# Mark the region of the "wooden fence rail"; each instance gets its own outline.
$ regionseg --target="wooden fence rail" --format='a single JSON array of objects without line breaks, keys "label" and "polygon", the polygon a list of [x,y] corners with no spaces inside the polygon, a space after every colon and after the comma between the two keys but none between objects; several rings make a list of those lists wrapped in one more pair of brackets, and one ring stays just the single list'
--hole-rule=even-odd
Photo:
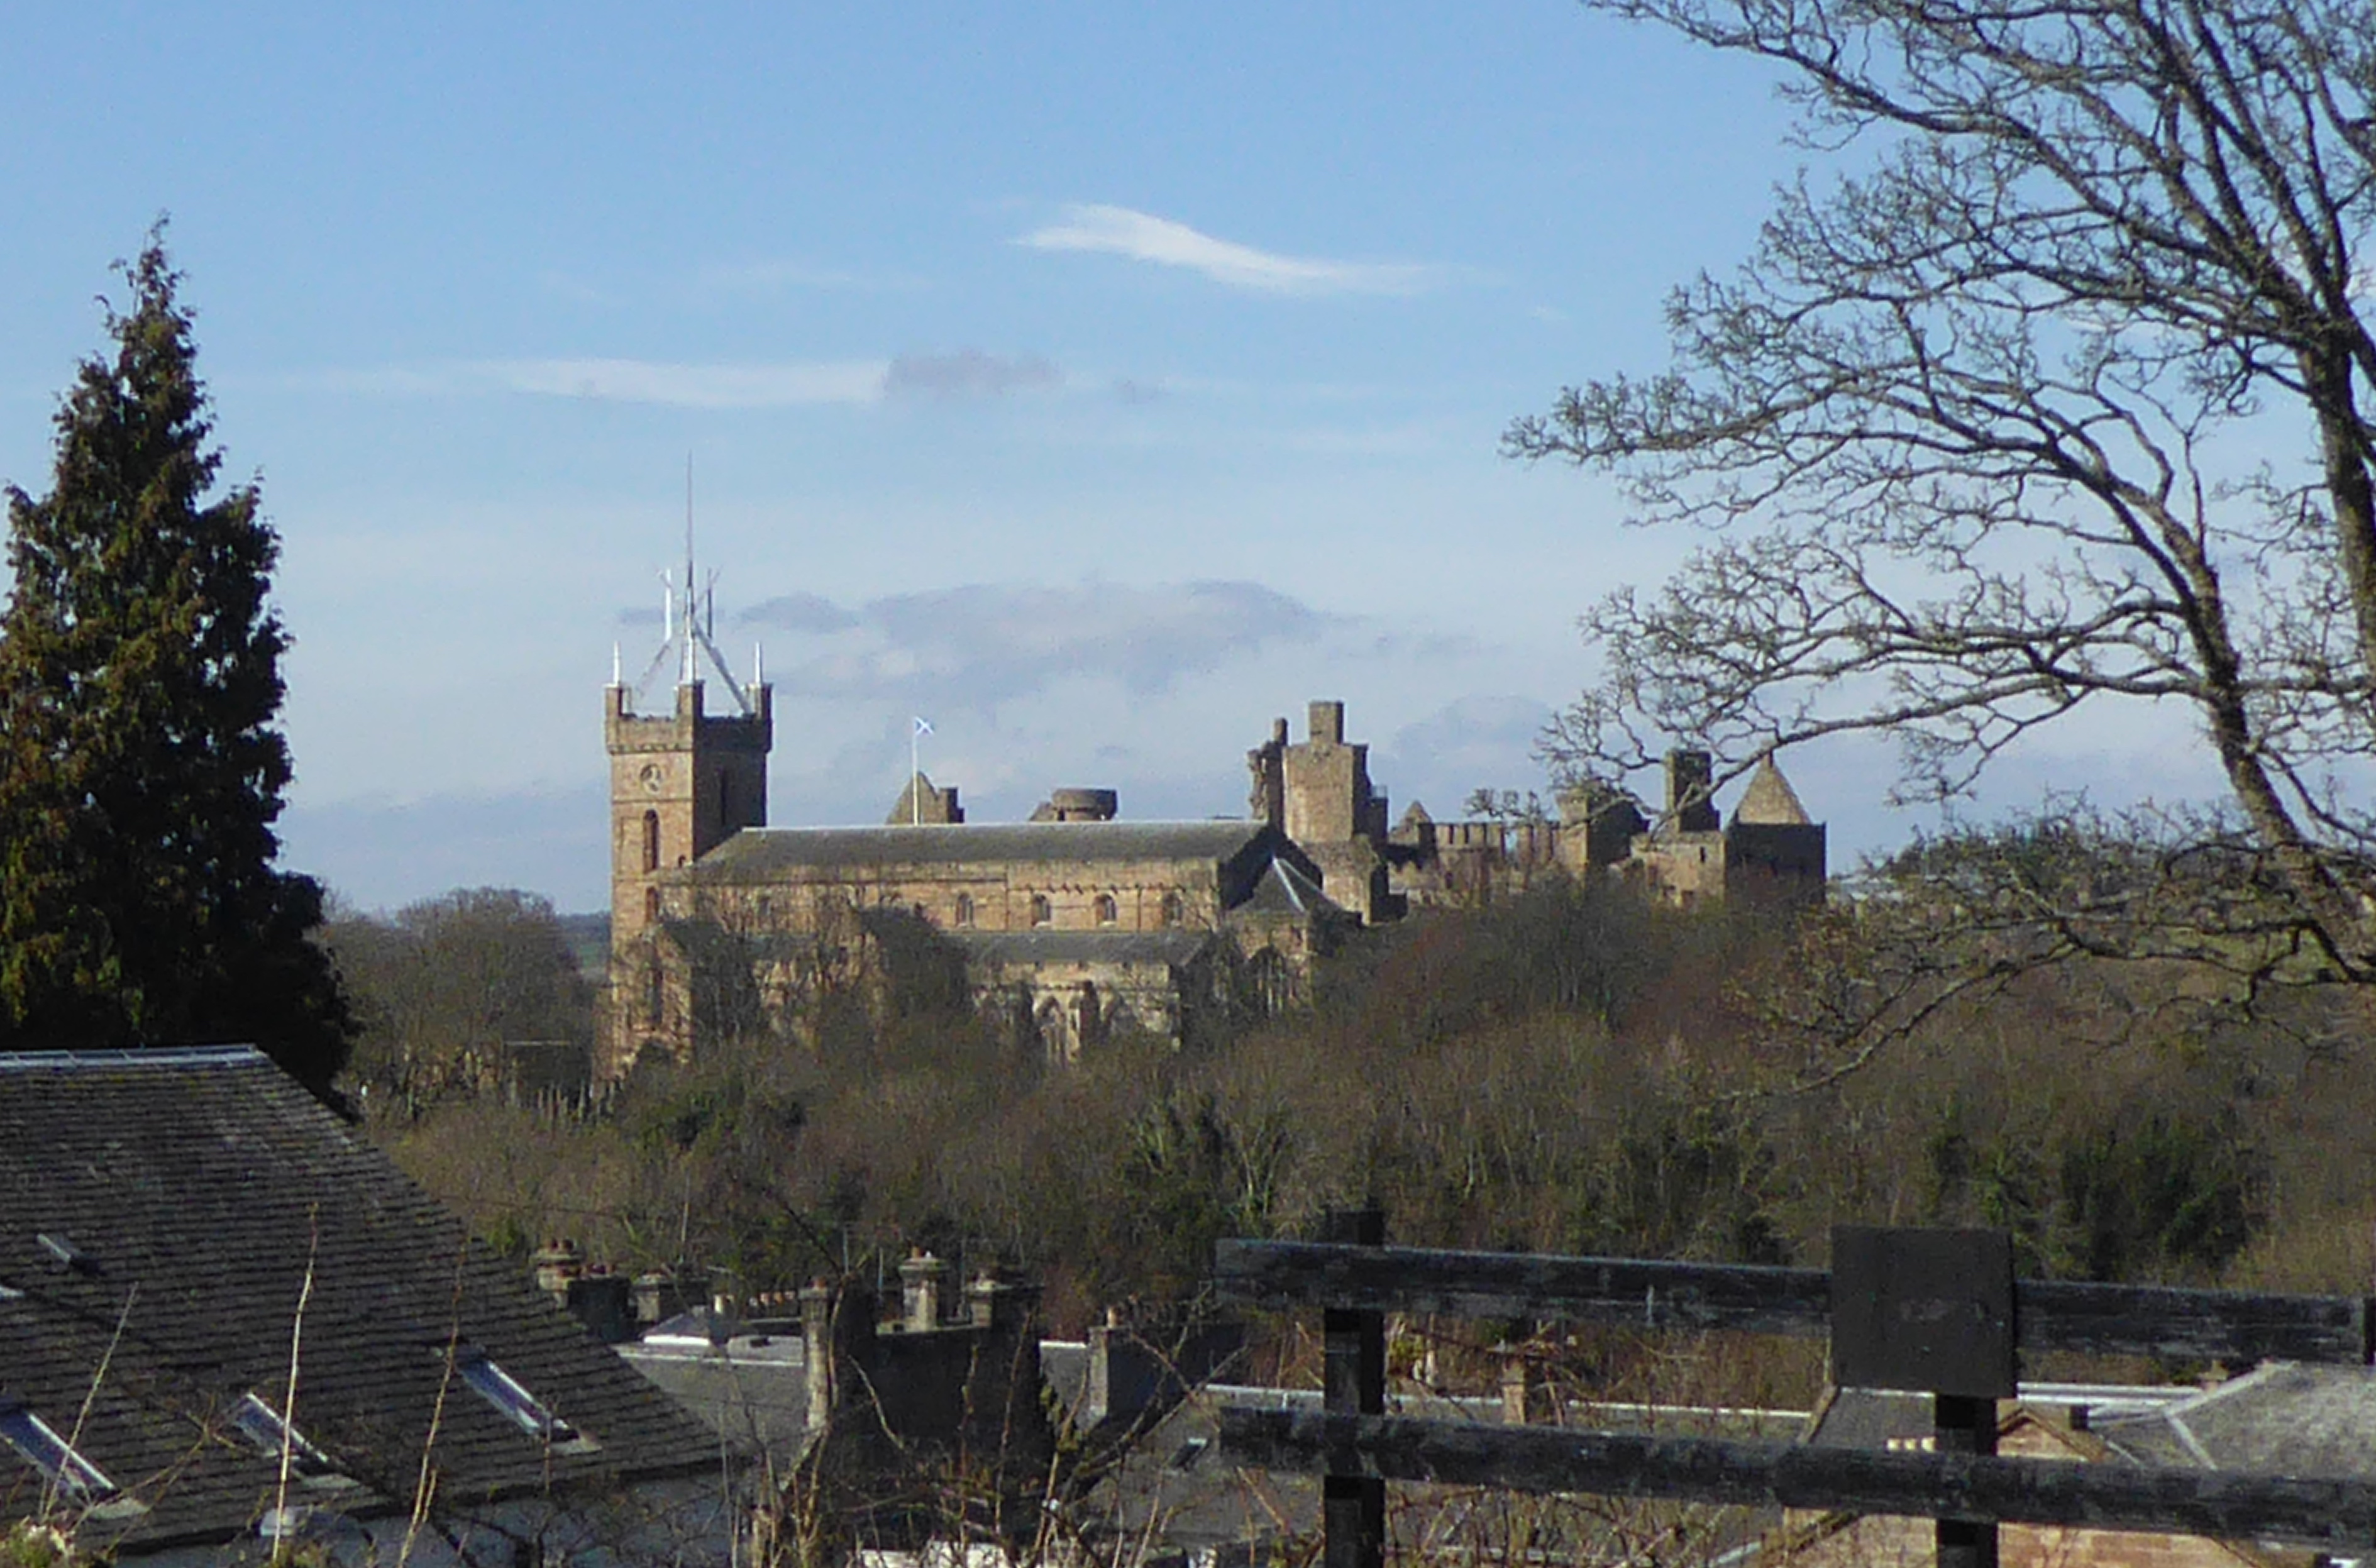
[{"label": "wooden fence rail", "polygon": [[[1835,1230],[1841,1300],[1830,1271],[1630,1259],[1458,1252],[1383,1246],[1383,1215],[1364,1209],[1330,1216],[1321,1242],[1220,1241],[1214,1277],[1222,1294],[1247,1303],[1325,1311],[1325,1393],[1321,1411],[1224,1410],[1219,1450],[1235,1464],[1325,1476],[1326,1568],[1377,1568],[1383,1558],[1383,1484],[1394,1480],[1934,1518],[1939,1568],[1996,1568],[1998,1523],[2200,1535],[2358,1550],[2376,1546],[2376,1486],[2368,1482],[1997,1457],[1995,1398],[2014,1394],[2017,1353],[2055,1350],[2245,1365],[2270,1359],[2365,1367],[2372,1359],[2376,1301],[2012,1279],[2010,1241],[2000,1231]],[[1384,1416],[1384,1325],[1386,1313],[1595,1323],[1646,1330],[1829,1336],[1841,1381],[1931,1392],[1936,1452],[1875,1451],[1477,1424]]]},{"label": "wooden fence rail", "polygon": [[1221,1414],[1220,1451],[1234,1463],[1265,1469],[1547,1493],[1590,1494],[1991,1522],[2212,1536],[2348,1550],[2376,1546],[2376,1486],[2357,1480],[2267,1477],[1965,1454],[1820,1448],[1801,1445],[1475,1424],[1407,1418],[1338,1416],[1321,1411],[1231,1408]]},{"label": "wooden fence rail", "polygon": [[[1668,1331],[1719,1331],[1822,1338],[1831,1331],[1830,1274],[1823,1270],[1574,1256],[1500,1253],[1305,1242],[1223,1240],[1217,1244],[1215,1282],[1225,1296],[1254,1304],[1568,1321]],[[2015,1284],[2015,1341],[2022,1351],[2057,1350],[2247,1365],[2268,1359],[2361,1366],[2370,1363],[2376,1303],[2362,1298],[2261,1294],[2023,1279]]]}]

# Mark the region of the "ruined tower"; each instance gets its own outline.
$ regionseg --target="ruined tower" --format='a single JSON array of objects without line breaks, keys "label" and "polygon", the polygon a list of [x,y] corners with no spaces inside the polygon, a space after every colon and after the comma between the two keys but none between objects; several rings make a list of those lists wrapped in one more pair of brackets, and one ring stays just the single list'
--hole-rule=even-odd
[{"label": "ruined tower", "polygon": [[1372,783],[1367,767],[1368,745],[1345,741],[1345,706],[1341,701],[1315,700],[1309,704],[1307,740],[1289,744],[1284,719],[1275,722],[1271,742],[1247,753],[1253,785],[1250,805],[1254,815],[1273,822],[1321,867],[1326,897],[1371,923],[1391,915],[1395,909],[1388,890],[1384,848],[1387,839],[1387,797]]}]

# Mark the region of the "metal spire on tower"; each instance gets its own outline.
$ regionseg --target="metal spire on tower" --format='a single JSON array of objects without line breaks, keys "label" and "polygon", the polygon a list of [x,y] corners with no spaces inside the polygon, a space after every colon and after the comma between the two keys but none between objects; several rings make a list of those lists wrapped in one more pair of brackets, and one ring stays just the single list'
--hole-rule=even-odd
[{"label": "metal spire on tower", "polygon": [[714,641],[715,573],[707,586],[700,586],[695,575],[693,493],[693,457],[689,452],[686,466],[684,550],[681,577],[673,571],[664,571],[663,641],[635,685],[638,694],[665,668],[674,663],[680,687],[711,677],[731,697],[739,712],[746,716],[756,712],[754,692],[738,683]]}]

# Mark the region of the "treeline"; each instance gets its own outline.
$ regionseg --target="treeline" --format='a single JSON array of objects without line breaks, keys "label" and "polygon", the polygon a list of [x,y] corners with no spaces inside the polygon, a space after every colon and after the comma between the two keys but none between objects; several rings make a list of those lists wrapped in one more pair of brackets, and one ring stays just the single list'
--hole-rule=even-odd
[{"label": "treeline", "polygon": [[553,1040],[590,1047],[596,1031],[596,989],[587,974],[577,934],[545,898],[512,888],[460,888],[383,917],[334,908],[321,936],[338,966],[358,1035],[347,1070],[352,1099],[376,1118],[414,1115],[450,1098],[473,1096],[491,1082],[505,1042]]},{"label": "treeline", "polygon": [[[1041,1277],[1060,1324],[1123,1300],[1170,1301],[1193,1290],[1219,1236],[1293,1233],[1326,1206],[1374,1195],[1400,1241],[1433,1244],[1819,1263],[1833,1222],[1983,1223],[2012,1229],[2030,1273],[2358,1290],[2376,1203],[2376,1076],[2350,1041],[2358,999],[2318,992],[2251,1011],[2168,1007],[2194,981],[2171,965],[2079,958],[2009,972],[1990,988],[1935,998],[1882,1049],[1843,1058],[1809,1043],[1810,991],[1842,984],[1838,956],[1873,920],[1850,909],[1796,924],[1653,909],[1622,888],[1554,885],[1481,911],[1427,915],[1368,935],[1325,972],[1310,1008],[1193,1055],[1123,1039],[1060,1072],[1020,1054],[965,1011],[937,1004],[886,1017],[851,1009],[813,1051],[730,1043],[698,1064],[631,1081],[600,1117],[552,1119],[467,1093],[422,1097],[380,1127],[396,1157],[492,1237],[517,1250],[561,1234],[623,1265],[729,1269],[755,1290],[896,1259],[909,1245],[1001,1260]],[[432,1059],[437,1043],[591,1028],[588,998],[552,911],[517,895],[458,895],[335,940],[368,1027],[358,1064]],[[450,956],[489,917],[510,934],[464,963]],[[411,978],[400,1001],[363,979],[370,973]]]}]

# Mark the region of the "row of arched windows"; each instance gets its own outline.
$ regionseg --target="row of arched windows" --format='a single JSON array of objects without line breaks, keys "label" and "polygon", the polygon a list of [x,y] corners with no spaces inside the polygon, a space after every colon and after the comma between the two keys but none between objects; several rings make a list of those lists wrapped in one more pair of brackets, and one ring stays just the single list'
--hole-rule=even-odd
[{"label": "row of arched windows", "polygon": [[[1111,893],[1101,893],[1094,897],[1091,906],[1092,923],[1099,927],[1112,927],[1121,922],[1118,900]],[[1179,892],[1165,892],[1158,908],[1158,923],[1167,929],[1184,923],[1185,903]],[[1030,894],[1026,908],[1026,922],[1032,927],[1046,927],[1053,922],[1052,900],[1045,894]],[[956,896],[953,907],[953,924],[967,929],[977,923],[976,904],[970,893],[960,893]]]},{"label": "row of arched windows", "polygon": [[[659,813],[647,810],[641,823],[641,870],[647,874],[659,871],[661,862],[661,832]],[[1158,925],[1166,929],[1181,926],[1185,919],[1185,900],[1178,891],[1165,891],[1158,908]],[[1091,919],[1097,927],[1111,927],[1120,923],[1120,907],[1112,893],[1099,893],[1091,901]],[[1044,893],[1030,894],[1027,907],[1027,923],[1033,927],[1046,927],[1053,922],[1052,900]],[[968,929],[977,923],[977,906],[970,892],[959,892],[953,899],[952,924]],[[659,920],[660,894],[657,887],[645,889],[645,918],[647,922]],[[771,915],[771,900],[763,895],[758,900],[758,912],[763,924]],[[924,915],[923,905],[918,904],[917,914]]]}]

